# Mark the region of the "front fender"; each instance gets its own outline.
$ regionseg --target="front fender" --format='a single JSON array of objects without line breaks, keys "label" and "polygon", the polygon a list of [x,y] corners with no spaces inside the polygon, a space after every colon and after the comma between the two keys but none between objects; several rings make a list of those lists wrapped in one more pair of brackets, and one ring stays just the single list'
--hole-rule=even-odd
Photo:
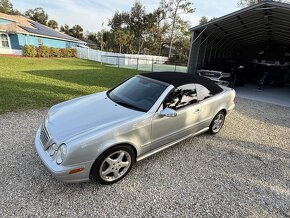
[{"label": "front fender", "polygon": [[145,147],[151,143],[151,122],[152,114],[147,114],[132,122],[118,126],[118,128],[112,129],[107,129],[106,131],[99,133],[91,133],[75,140],[71,141],[67,143],[68,151],[68,158],[63,163],[70,165],[79,162],[90,161],[95,160],[106,150],[116,145],[123,144],[127,144],[135,148],[137,157],[142,154],[142,148]]},{"label": "front fender", "polygon": [[114,138],[102,142],[94,141],[89,142],[80,144],[79,145],[73,144],[68,144],[68,158],[64,161],[62,165],[70,165],[75,164],[79,162],[95,161],[103,152],[112,147],[118,145],[122,144],[126,144],[131,146],[135,149],[136,153],[136,156],[139,156],[140,152],[140,146],[136,145],[132,141],[128,141],[125,137],[114,137]]}]

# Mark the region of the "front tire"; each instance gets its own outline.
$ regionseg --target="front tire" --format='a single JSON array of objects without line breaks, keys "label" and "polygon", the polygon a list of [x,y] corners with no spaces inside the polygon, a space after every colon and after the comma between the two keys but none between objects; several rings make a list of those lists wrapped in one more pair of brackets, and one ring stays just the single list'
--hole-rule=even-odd
[{"label": "front tire", "polygon": [[135,161],[135,154],[132,148],[128,146],[124,145],[118,145],[107,150],[96,160],[92,167],[91,172],[91,177],[95,182],[108,185],[117,182],[123,178],[128,174],[132,167]]},{"label": "front tire", "polygon": [[216,115],[212,121],[212,122],[209,128],[209,132],[212,134],[217,134],[222,128],[224,123],[225,117],[225,113],[222,111],[220,111],[220,112],[216,114]]}]

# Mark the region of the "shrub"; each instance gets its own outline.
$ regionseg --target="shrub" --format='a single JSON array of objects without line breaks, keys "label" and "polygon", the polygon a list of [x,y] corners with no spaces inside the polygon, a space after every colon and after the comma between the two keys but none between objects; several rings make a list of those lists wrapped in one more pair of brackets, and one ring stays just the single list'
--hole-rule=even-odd
[{"label": "shrub", "polygon": [[23,48],[23,55],[29,57],[52,57],[65,57],[63,58],[72,57],[77,57],[77,50],[73,48],[57,48],[45,46],[42,46],[42,45],[36,48],[35,46],[31,45],[25,45]]},{"label": "shrub", "polygon": [[37,56],[40,57],[50,57],[50,48],[48,46],[44,46],[40,45],[37,49]]},{"label": "shrub", "polygon": [[61,57],[66,57],[66,55],[65,48],[62,48],[60,49]]},{"label": "shrub", "polygon": [[24,45],[22,51],[23,49],[23,55],[27,57],[34,57],[38,54],[37,53],[35,46],[31,45]]},{"label": "shrub", "polygon": [[61,50],[58,48],[51,47],[50,50],[50,57],[59,57],[57,58],[61,57]]},{"label": "shrub", "polygon": [[64,57],[72,57],[73,53],[72,55],[72,49],[70,48],[65,48],[64,51]]},{"label": "shrub", "polygon": [[72,53],[71,51],[72,56],[70,57],[77,57],[77,49],[73,48],[71,49]]}]

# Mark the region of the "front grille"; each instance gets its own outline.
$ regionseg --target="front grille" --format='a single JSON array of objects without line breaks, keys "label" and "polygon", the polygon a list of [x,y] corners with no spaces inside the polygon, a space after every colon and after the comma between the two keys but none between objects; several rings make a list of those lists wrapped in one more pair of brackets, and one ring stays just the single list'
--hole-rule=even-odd
[{"label": "front grille", "polygon": [[41,129],[40,138],[40,139],[42,143],[43,147],[46,147],[47,143],[48,143],[50,138],[47,130],[44,124],[43,124]]},{"label": "front grille", "polygon": [[222,74],[223,73],[218,71],[204,70],[200,70],[199,73],[200,76],[203,76],[213,78],[220,78]]}]

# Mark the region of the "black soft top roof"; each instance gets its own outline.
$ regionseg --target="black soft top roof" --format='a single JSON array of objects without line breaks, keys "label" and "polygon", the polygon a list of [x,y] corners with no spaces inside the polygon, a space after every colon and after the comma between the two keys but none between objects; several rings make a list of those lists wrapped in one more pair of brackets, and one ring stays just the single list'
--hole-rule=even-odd
[{"label": "black soft top roof", "polygon": [[140,75],[153,79],[164,82],[170,84],[171,84],[176,87],[192,83],[195,83],[200,84],[204,86],[213,94],[217,94],[223,91],[223,89],[219,86],[210,80],[210,79],[196,75],[190,74],[191,73],[171,72],[155,72],[151,73],[144,73],[140,74]]}]

